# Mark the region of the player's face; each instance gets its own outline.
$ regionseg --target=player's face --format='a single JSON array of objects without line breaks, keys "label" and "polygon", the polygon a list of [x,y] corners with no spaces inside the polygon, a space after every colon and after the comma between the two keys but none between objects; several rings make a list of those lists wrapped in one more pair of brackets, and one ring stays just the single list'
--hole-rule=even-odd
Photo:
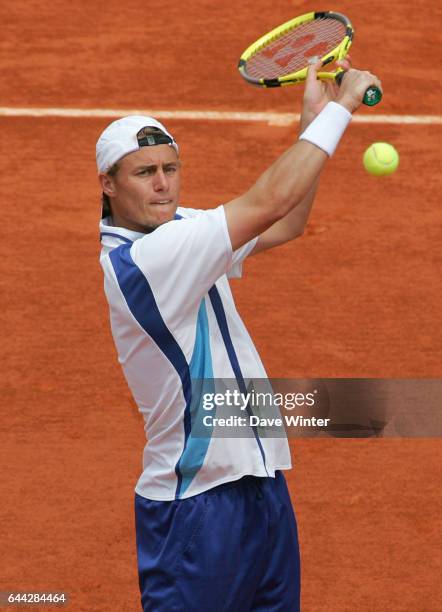
[{"label": "player's face", "polygon": [[114,225],[142,232],[151,231],[160,225],[173,219],[179,202],[180,180],[180,163],[175,149],[167,144],[143,147],[139,150],[124,157],[118,163],[119,169],[116,175],[110,178],[110,192],[106,191],[112,197],[111,204]]}]

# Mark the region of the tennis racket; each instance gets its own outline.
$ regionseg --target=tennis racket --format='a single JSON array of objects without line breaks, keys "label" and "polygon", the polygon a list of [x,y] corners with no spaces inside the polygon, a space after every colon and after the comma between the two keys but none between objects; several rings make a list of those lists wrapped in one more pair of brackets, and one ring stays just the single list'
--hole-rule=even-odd
[{"label": "tennis racket", "polygon": [[[330,65],[334,62],[345,58],[354,38],[354,29],[348,18],[340,13],[332,12],[311,12],[290,20],[264,35],[246,49],[240,59],[238,67],[241,75],[249,83],[266,88],[290,85],[306,81],[309,64],[316,59],[322,61],[322,67]],[[374,85],[367,89],[363,101],[367,106],[373,106],[379,103],[382,98],[382,91]],[[340,85],[345,73],[340,67],[335,70],[319,72],[317,76],[322,80],[333,79]]]}]

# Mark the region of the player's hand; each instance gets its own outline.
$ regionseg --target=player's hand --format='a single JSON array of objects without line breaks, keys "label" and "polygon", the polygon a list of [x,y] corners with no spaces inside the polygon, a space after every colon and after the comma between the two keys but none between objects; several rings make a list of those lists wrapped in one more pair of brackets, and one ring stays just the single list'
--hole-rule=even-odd
[{"label": "player's hand", "polygon": [[[339,94],[339,87],[334,80],[324,81],[317,79],[317,74],[322,68],[322,62],[318,61],[309,67],[305,86],[302,112],[301,119],[301,131],[304,131],[309,124],[322,110],[329,101],[334,101]],[[351,59],[349,55],[344,59],[335,63],[345,71],[351,70]]]},{"label": "player's hand", "polygon": [[373,85],[378,87],[382,91],[382,85],[380,80],[370,72],[352,69],[348,70],[343,78],[340,89],[335,101],[343,106],[352,113],[360,106],[367,90]]}]

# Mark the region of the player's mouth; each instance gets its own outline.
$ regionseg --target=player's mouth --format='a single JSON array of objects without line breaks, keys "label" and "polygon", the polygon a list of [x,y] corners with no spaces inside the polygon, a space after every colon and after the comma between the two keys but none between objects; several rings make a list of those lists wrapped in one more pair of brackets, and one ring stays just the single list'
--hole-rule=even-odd
[{"label": "player's mouth", "polygon": [[160,205],[160,206],[172,204],[172,200],[168,199],[163,199],[165,200],[160,200],[151,202],[152,205]]}]

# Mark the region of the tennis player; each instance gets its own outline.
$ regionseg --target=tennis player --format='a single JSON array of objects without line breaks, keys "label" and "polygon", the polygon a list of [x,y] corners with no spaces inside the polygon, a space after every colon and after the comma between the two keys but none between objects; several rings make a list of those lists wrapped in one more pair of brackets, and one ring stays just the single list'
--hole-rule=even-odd
[{"label": "tennis player", "polygon": [[320,173],[334,151],[369,85],[381,83],[370,73],[353,70],[345,60],[340,64],[347,72],[340,89],[316,80],[319,64],[310,67],[305,90],[300,137],[243,195],[210,211],[179,207],[181,172],[178,146],[168,129],[151,117],[128,116],[111,123],[100,136],[96,148],[97,164],[103,195],[103,212],[100,228],[102,244],[101,260],[113,336],[123,371],[144,420],[148,442],[144,449],[143,470],[135,489],[135,514],[139,583],[143,610],[157,612],[245,612],[250,610],[290,612],[300,610],[300,560],[296,522],[283,473],[292,467],[287,439],[260,437],[253,427],[249,437],[235,438],[191,435],[204,410],[192,396],[192,379],[235,379],[242,390],[246,378],[266,378],[265,370],[233,302],[227,278],[240,276],[243,259],[301,236],[314,199]]}]

